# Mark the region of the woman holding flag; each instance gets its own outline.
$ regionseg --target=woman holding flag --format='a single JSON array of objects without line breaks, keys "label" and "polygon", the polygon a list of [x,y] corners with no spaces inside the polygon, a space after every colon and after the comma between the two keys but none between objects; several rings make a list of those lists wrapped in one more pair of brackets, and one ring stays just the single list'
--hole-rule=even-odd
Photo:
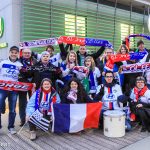
[{"label": "woman holding flag", "polygon": [[33,121],[32,116],[32,115],[36,110],[40,110],[38,111],[44,115],[42,116],[48,120],[50,120],[51,116],[51,103],[60,103],[60,98],[58,94],[54,88],[52,86],[52,81],[50,79],[46,78],[44,78],[41,83],[41,85],[39,89],[33,94],[28,102],[26,110],[26,120],[29,121],[29,125],[31,133],[30,136],[31,141],[36,139],[36,134],[35,129],[36,131],[36,126],[39,126],[39,124],[35,124],[35,121]]}]

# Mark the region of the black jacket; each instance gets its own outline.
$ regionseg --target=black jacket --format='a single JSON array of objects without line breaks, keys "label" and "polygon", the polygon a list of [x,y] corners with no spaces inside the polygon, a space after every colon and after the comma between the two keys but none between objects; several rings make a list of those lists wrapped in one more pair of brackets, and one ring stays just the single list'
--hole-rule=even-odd
[{"label": "black jacket", "polygon": [[20,71],[19,77],[18,81],[23,82],[28,82],[26,83],[31,82],[31,80],[32,76],[27,72],[23,70],[27,67],[30,67],[36,64],[37,62],[37,60],[33,57],[31,57],[31,58],[27,60],[28,59],[23,59],[23,57],[22,57],[19,59],[20,61],[23,65],[22,69]]},{"label": "black jacket", "polygon": [[[73,50],[72,44],[67,44],[65,48],[63,44],[64,43],[60,44],[59,45],[62,55],[64,61],[65,60],[67,56],[68,52],[69,51],[67,51],[70,46],[70,50]],[[104,52],[105,48],[103,45],[96,53],[91,54],[85,53],[84,55],[85,57],[89,56],[93,57],[94,61]],[[76,53],[77,55],[78,63],[80,63],[80,54],[78,50]]]},{"label": "black jacket", "polygon": [[32,66],[31,70],[30,70],[27,72],[31,74],[33,78],[32,83],[35,83],[36,84],[36,88],[37,90],[40,86],[41,82],[44,78],[49,78],[52,82],[52,86],[55,87],[55,82],[56,80],[61,78],[61,75],[62,73],[59,67],[57,67],[50,63],[47,64],[47,66],[44,66],[41,61],[37,63],[33,66]]},{"label": "black jacket", "polygon": [[[96,61],[97,58],[104,52],[105,48],[103,45],[96,53],[91,54],[85,53],[84,55],[85,57],[89,56],[93,57],[94,61]],[[80,52],[78,50],[76,53],[77,55],[78,63],[80,63]],[[95,63],[96,63],[97,62],[95,62]]]}]

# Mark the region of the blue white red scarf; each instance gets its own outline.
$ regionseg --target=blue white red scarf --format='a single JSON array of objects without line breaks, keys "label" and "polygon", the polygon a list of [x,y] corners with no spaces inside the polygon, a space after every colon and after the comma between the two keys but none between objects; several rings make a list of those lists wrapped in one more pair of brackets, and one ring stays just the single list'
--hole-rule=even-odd
[{"label": "blue white red scarf", "polygon": [[56,103],[56,96],[52,96],[52,92],[48,93],[43,92],[41,89],[39,89],[36,91],[35,106],[35,110],[39,109],[40,112],[46,115],[51,113],[51,102]]},{"label": "blue white red scarf", "polygon": [[97,92],[96,91],[96,89],[94,77],[93,70],[90,70],[89,75],[89,85],[91,93],[93,91]]}]

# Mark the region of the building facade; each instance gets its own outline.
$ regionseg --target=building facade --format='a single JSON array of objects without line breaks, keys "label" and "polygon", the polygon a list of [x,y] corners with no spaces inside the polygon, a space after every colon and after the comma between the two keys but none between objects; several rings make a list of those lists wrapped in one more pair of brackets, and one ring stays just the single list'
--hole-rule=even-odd
[{"label": "building facade", "polygon": [[[117,4],[113,6],[114,5],[106,5],[100,2],[103,0],[94,1],[96,0],[4,0],[0,0],[0,17],[3,18],[4,26],[3,34],[0,38],[0,43],[9,43],[4,46],[4,44],[1,44],[0,49],[0,59],[6,58],[8,54],[8,50],[10,46],[14,45],[18,45],[19,41],[24,41],[54,37],[58,37],[62,35],[75,35],[81,37],[88,37],[105,39],[110,41],[114,45],[114,49],[117,50],[122,41],[127,35],[135,33],[140,33],[149,34],[147,25],[148,15],[144,8],[142,14],[140,9],[139,13],[133,9],[132,5],[129,5],[127,9],[124,7],[120,8]],[[131,47],[136,47],[136,42],[140,39],[136,38],[131,40]],[[146,40],[145,43],[147,47],[150,46],[150,42]],[[89,47],[88,49],[92,50],[96,50],[95,47]],[[32,49],[38,51],[42,50],[42,48]]]}]

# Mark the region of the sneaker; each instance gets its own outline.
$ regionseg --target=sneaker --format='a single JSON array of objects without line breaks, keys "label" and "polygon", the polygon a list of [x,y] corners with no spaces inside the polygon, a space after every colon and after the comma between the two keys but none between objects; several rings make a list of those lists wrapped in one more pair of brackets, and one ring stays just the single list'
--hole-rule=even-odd
[{"label": "sneaker", "polygon": [[10,134],[12,134],[12,135],[17,133],[15,129],[16,128],[10,128],[8,129]]},{"label": "sneaker", "polygon": [[25,121],[24,121],[20,123],[20,127],[22,127],[25,123]]},{"label": "sneaker", "polygon": [[34,131],[30,131],[30,140],[35,140],[36,138],[36,132]]}]

